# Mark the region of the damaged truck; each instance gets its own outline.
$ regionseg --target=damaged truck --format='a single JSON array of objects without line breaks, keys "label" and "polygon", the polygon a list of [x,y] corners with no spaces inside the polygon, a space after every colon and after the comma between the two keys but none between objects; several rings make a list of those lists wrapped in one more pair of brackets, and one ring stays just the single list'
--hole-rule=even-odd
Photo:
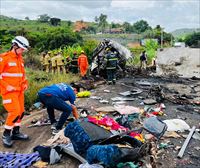
[{"label": "damaged truck", "polygon": [[117,66],[118,71],[123,72],[125,71],[126,67],[126,62],[134,57],[132,55],[130,51],[125,47],[115,41],[106,39],[105,39],[99,43],[99,44],[95,49],[92,56],[92,63],[91,68],[90,70],[92,75],[98,75],[102,77],[106,78],[106,64],[105,59],[106,51],[107,47],[108,49],[109,47],[112,52],[116,52],[119,61],[118,68]]}]

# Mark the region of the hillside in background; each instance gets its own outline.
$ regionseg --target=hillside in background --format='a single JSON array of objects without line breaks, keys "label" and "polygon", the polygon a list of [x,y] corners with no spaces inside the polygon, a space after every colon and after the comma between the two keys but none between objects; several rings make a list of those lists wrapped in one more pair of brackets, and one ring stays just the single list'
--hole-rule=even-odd
[{"label": "hillside in background", "polygon": [[18,20],[18,19],[6,16],[2,15],[0,15],[0,19],[3,20],[13,19],[14,20]]},{"label": "hillside in background", "polygon": [[79,33],[73,32],[73,22],[69,21],[61,21],[57,26],[53,26],[50,22],[43,22],[36,20],[20,20],[0,15],[0,24],[1,22],[0,31],[0,39],[2,43],[2,47],[3,47],[2,51],[5,51],[9,49],[11,40],[17,35],[21,35],[24,36],[28,38],[30,43],[30,46],[38,51],[50,50],[74,44],[82,41],[82,39]]},{"label": "hillside in background", "polygon": [[[36,20],[21,20],[5,16],[1,15],[0,16],[0,21],[1,25],[0,29],[15,30],[13,31],[21,30],[22,28],[28,31],[38,32],[36,31],[42,32],[46,30],[46,29],[50,27],[54,27],[55,26],[51,26],[49,22],[48,23],[42,22],[40,22]],[[61,21],[61,23],[59,27],[68,27],[73,25],[74,24],[70,21]]]},{"label": "hillside in background", "polygon": [[199,27],[198,29],[192,28],[191,29],[187,28],[181,28],[183,29],[178,29],[170,33],[176,38],[177,38],[185,36],[194,32],[200,32],[200,31]]}]

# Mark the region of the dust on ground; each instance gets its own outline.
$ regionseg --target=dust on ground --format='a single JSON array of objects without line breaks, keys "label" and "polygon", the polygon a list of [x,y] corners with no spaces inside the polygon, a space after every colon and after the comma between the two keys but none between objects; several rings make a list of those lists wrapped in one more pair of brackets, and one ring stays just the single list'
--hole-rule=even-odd
[{"label": "dust on ground", "polygon": [[179,76],[186,77],[191,78],[189,77],[195,76],[199,78],[200,78],[200,49],[198,48],[188,48],[184,47],[178,48],[173,47],[175,48],[166,48],[163,50],[158,52],[156,61],[157,63],[157,74],[160,75],[178,74]]}]

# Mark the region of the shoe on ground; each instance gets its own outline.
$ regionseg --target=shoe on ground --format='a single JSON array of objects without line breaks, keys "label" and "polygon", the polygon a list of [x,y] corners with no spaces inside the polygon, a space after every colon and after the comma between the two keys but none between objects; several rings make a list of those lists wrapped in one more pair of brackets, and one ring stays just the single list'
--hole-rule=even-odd
[{"label": "shoe on ground", "polygon": [[55,135],[60,131],[60,129],[56,129],[52,131],[52,134]]},{"label": "shoe on ground", "polygon": [[26,134],[20,133],[20,132],[16,134],[14,134],[11,136],[12,140],[29,140],[29,136]]},{"label": "shoe on ground", "polygon": [[13,144],[13,142],[11,136],[7,136],[3,135],[2,137],[3,145],[8,148],[11,148]]},{"label": "shoe on ground", "polygon": [[53,123],[51,126],[51,130],[55,130],[56,128],[57,122]]}]

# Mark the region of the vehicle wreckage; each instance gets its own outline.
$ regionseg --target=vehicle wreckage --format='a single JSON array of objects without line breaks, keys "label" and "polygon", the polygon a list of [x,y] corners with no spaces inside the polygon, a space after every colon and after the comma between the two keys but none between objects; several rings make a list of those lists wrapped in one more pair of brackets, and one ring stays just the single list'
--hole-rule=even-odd
[{"label": "vehicle wreckage", "polygon": [[92,56],[92,63],[91,68],[90,70],[92,75],[98,75],[103,77],[106,78],[106,62],[104,58],[105,58],[106,53],[106,49],[109,48],[112,52],[116,52],[119,62],[118,67],[118,71],[124,72],[126,68],[126,62],[131,59],[133,58],[132,53],[125,47],[115,41],[106,39],[105,39],[99,43],[99,44],[95,49]]}]

